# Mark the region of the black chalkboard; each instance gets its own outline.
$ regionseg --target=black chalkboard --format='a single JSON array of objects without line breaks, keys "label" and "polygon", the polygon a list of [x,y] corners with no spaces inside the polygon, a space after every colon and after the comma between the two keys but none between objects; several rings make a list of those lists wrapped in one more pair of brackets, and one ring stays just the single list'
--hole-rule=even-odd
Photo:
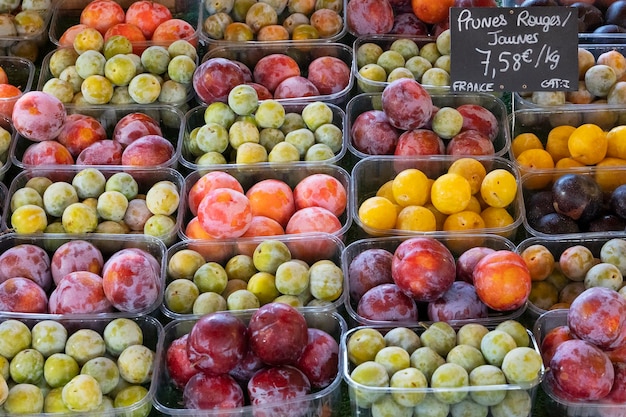
[{"label": "black chalkboard", "polygon": [[451,8],[450,14],[451,56],[451,85],[453,91],[572,91],[578,89],[578,36],[577,9],[570,7],[537,6],[512,8],[496,7]]}]

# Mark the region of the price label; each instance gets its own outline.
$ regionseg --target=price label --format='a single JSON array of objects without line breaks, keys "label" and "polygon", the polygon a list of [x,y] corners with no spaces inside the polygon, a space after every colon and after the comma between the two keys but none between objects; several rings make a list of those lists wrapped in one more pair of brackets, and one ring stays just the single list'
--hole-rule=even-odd
[{"label": "price label", "polygon": [[450,16],[451,44],[451,89],[458,92],[479,91],[485,92],[504,91],[572,91],[578,89],[578,32],[577,9],[569,7],[545,7],[506,8],[497,7],[451,8]]}]

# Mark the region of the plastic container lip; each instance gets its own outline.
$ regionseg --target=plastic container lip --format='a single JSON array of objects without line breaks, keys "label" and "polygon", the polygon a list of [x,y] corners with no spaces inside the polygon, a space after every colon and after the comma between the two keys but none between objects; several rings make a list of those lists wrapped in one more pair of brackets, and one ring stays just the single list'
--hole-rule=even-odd
[{"label": "plastic container lip", "polygon": [[[73,165],[69,166],[54,166],[31,168],[25,169],[16,175],[9,187],[6,200],[3,204],[3,210],[6,215],[5,222],[8,229],[10,225],[9,217],[11,212],[10,207],[10,202],[11,198],[19,188],[23,187],[30,177],[35,176],[60,176],[60,178],[72,177],[83,169],[92,168],[99,170],[107,177],[118,172],[126,172],[132,175],[140,184],[140,191],[145,188],[144,192],[152,185],[161,180],[168,180],[174,182],[178,189],[181,197],[181,201],[175,214],[176,219],[175,230],[164,236],[154,238],[160,241],[166,246],[175,241],[182,224],[183,212],[183,202],[184,178],[179,172],[172,168],[166,167],[162,167],[157,169],[149,168],[102,166],[96,165],[90,166]],[[116,240],[126,237],[131,241],[136,238],[133,236],[144,236],[149,239],[153,237],[143,234],[132,234],[120,235]],[[107,234],[96,234],[88,234],[95,236],[106,235]],[[73,234],[60,234],[65,235],[76,236]],[[44,237],[50,234],[45,232]],[[143,178],[150,178],[147,180],[138,178]]]},{"label": "plastic container lip", "polygon": [[[156,376],[154,375],[161,364],[157,358],[162,357],[163,353],[163,340],[164,334],[162,324],[155,318],[146,314],[146,316],[139,316],[127,317],[139,325],[144,333],[150,333],[144,339],[144,345],[150,348],[154,353],[155,372],[151,378],[147,394],[140,400],[134,404],[123,407],[117,407],[109,412],[96,411],[92,412],[80,412],[82,416],[89,417],[123,415],[131,415],[138,412],[142,408],[153,402],[154,397],[157,389]],[[107,317],[86,317],[84,318],[64,315],[52,318],[66,327],[72,329],[79,325],[82,328],[90,328],[89,326],[104,326],[114,318]],[[0,322],[10,319],[14,319],[19,320],[31,327],[38,322],[52,319],[49,317],[36,317],[13,315],[8,316],[4,311],[0,315]],[[27,414],[32,417],[43,417],[50,416],[50,413]]]},{"label": "plastic container lip", "polygon": [[[47,35],[49,26],[53,12],[52,7],[51,9],[41,10],[33,10],[39,12],[43,19],[43,24],[40,30],[30,34],[17,35],[11,36],[0,36],[0,43],[4,44],[12,42],[16,42],[26,40],[47,40]],[[19,3],[21,6],[21,1]]]},{"label": "plastic container lip", "polygon": [[[248,252],[241,249],[250,249],[265,240],[278,240],[287,244],[305,244],[314,240],[318,240],[322,243],[327,243],[333,247],[332,259],[317,256],[317,260],[328,259],[332,261],[341,268],[342,253],[345,245],[338,237],[327,233],[311,233],[309,234],[270,236],[260,236],[252,238],[225,239],[212,241],[187,239],[180,241],[168,248],[167,253],[167,264],[174,254],[184,249],[195,249],[203,254],[205,250],[216,248],[223,250],[230,248],[228,256],[224,258],[215,257],[205,258],[207,262],[217,262],[223,265],[232,256]],[[343,288],[341,296],[327,305],[313,306],[305,306],[297,309],[303,312],[337,311],[339,307],[343,305],[347,296],[346,285],[346,277],[344,273]],[[174,320],[185,319],[197,319],[202,315],[190,313],[186,314],[173,312],[163,302],[160,307],[162,313],[169,318]],[[240,312],[244,314],[251,314],[258,309],[246,309],[244,310],[227,310],[231,312]],[[168,283],[168,277],[166,272],[166,287]],[[309,265],[314,261],[310,260]]]},{"label": "plastic container lip", "polygon": [[[385,237],[360,239],[348,244],[342,253],[341,263],[346,281],[344,291],[346,295],[344,307],[350,318],[359,326],[374,326],[385,327],[396,326],[415,327],[422,323],[432,323],[428,320],[408,321],[389,321],[371,320],[359,315],[356,309],[357,300],[353,300],[350,294],[349,278],[350,264],[359,254],[369,249],[383,249],[393,253],[401,243],[418,236],[389,236]],[[482,239],[484,243],[480,246],[486,246],[496,250],[506,250],[515,251],[516,246],[512,241],[499,235],[483,233],[469,234],[448,234],[441,232],[436,235],[429,236],[445,244],[450,241],[466,239],[470,241],[476,239]],[[515,310],[504,312],[489,311],[489,317],[477,319],[464,319],[447,321],[451,326],[460,326],[464,324],[477,322],[487,326],[497,324],[508,319],[517,319],[523,314],[527,304]]]},{"label": "plastic container lip", "polygon": [[[337,165],[329,164],[312,164],[297,162],[288,164],[279,164],[262,167],[254,165],[239,165],[221,166],[215,169],[205,169],[192,172],[185,177],[183,195],[187,197],[192,186],[205,174],[212,171],[223,171],[235,177],[241,184],[245,192],[257,182],[266,179],[278,179],[284,181],[293,188],[301,179],[313,174],[322,173],[330,175],[339,180],[346,189],[347,197],[347,203],[345,211],[339,218],[342,228],[331,234],[343,240],[352,223],[351,215],[353,203],[350,189],[351,185],[350,174],[343,168]],[[189,210],[187,199],[182,200],[184,213],[183,225],[179,230],[179,237],[183,240],[189,239],[184,229],[193,216]],[[297,236],[297,234],[284,235],[287,236]]]},{"label": "plastic container lip", "polygon": [[[252,71],[254,67],[245,62],[251,60],[250,56],[261,57],[274,53],[287,54],[291,52],[298,54],[305,52],[315,58],[328,55],[312,55],[316,53],[331,49],[335,54],[334,56],[342,60],[351,69],[354,58],[354,54],[352,48],[344,44],[335,42],[291,41],[281,41],[279,42],[270,42],[254,45],[247,42],[239,42],[224,44],[209,50],[201,59],[201,63],[211,58],[221,57],[233,60],[238,60],[243,61]],[[305,97],[275,99],[283,104],[319,101],[340,105],[346,100],[354,84],[354,78],[351,73],[348,85],[342,90],[336,93],[325,95],[321,95]],[[199,97],[196,95],[196,100],[202,105],[208,105]],[[255,65],[259,60],[255,60],[250,63]],[[306,69],[301,67],[301,70]]]},{"label": "plastic container lip", "polygon": [[[148,167],[121,165],[68,165],[66,167],[79,166],[83,168],[89,167],[125,169],[152,169],[173,168],[177,167],[182,149],[182,136],[184,132],[180,127],[183,123],[184,115],[181,110],[174,106],[163,104],[143,105],[133,104],[116,106],[106,105],[92,105],[88,106],[72,105],[65,105],[68,114],[76,113],[92,115],[101,121],[107,131],[113,129],[114,125],[110,126],[110,123],[106,122],[107,118],[115,116],[117,121],[126,114],[134,112],[139,112],[149,114],[152,112],[157,112],[161,118],[163,114],[168,114],[180,122],[175,126],[170,126],[164,125],[163,120],[158,120],[161,124],[162,131],[165,127],[172,132],[163,131],[164,137],[174,146],[174,152],[171,158],[161,165]],[[66,166],[57,164],[39,165],[40,166],[27,165],[23,163],[22,158],[24,152],[27,146],[35,143],[16,133],[16,137],[12,142],[9,151],[12,164],[21,169],[32,169],[42,167],[49,168],[64,168]]]},{"label": "plastic container lip", "polygon": [[[0,181],[0,201],[6,201],[8,197],[8,190],[6,186],[3,182]],[[6,229],[6,223],[4,217],[4,207],[0,205],[0,232]]]},{"label": "plastic container lip", "polygon": [[[343,378],[347,383],[349,388],[370,393],[398,393],[420,393],[431,394],[438,393],[471,392],[500,391],[509,391],[530,390],[538,386],[542,381],[546,370],[542,364],[540,373],[535,380],[526,383],[508,384],[503,384],[484,386],[479,385],[462,387],[448,388],[431,388],[433,387],[422,388],[375,387],[367,386],[354,381],[350,376],[352,370],[348,355],[347,343],[350,337],[356,332],[362,329],[375,329],[381,332],[385,332],[399,326],[393,325],[381,325],[359,326],[349,329],[342,338],[340,350],[343,360]],[[531,342],[530,347],[540,354],[539,344],[531,330],[526,329]],[[415,331],[421,332],[425,329],[414,324],[411,328]],[[486,326],[491,329],[495,328],[496,324]],[[452,325],[456,328],[461,327]]]},{"label": "plastic container lip", "polygon": [[[249,405],[226,412],[230,415],[239,415],[243,417],[252,417],[258,413],[267,414],[277,407],[301,404],[305,402],[312,403],[312,407],[323,406],[334,408],[339,406],[342,375],[344,357],[341,352],[338,356],[338,363],[337,376],[330,385],[319,391],[310,394],[277,404],[255,406]],[[304,316],[312,327],[325,329],[332,322],[334,329],[330,332],[339,345],[347,329],[347,325],[341,315],[336,312],[303,312]],[[159,411],[166,415],[180,417],[190,417],[198,415],[198,410],[179,408],[173,408],[165,404],[160,393],[161,385],[164,389],[170,382],[164,361],[159,361],[159,367],[155,371],[159,387],[155,396],[153,405]],[[165,352],[174,339],[183,335],[188,331],[196,320],[190,319],[188,320],[175,320],[168,323],[164,326],[164,340],[162,352]],[[215,417],[224,415],[224,409],[220,410],[202,410],[201,415],[209,417]],[[248,312],[232,312],[232,314],[247,322],[252,314]]]},{"label": "plastic container lip", "polygon": [[[346,146],[347,131],[344,126],[345,120],[345,112],[338,106],[331,103],[325,103],[333,112],[333,124],[342,130],[342,142],[341,149],[331,159],[320,161],[298,161],[296,162],[311,164],[333,164],[339,162],[347,151]],[[187,111],[184,117],[183,124],[181,127],[181,131],[186,138],[194,128],[204,125],[203,114],[207,107],[206,105],[201,105]],[[219,169],[225,165],[222,164],[200,165],[192,161],[192,156],[188,154],[186,147],[182,146],[181,151],[180,163],[186,168],[193,171],[211,168]],[[301,108],[310,102],[295,103],[297,102],[290,102],[288,103],[282,103],[287,113],[292,112],[301,113]],[[260,162],[253,165],[259,167],[273,167],[276,163]],[[228,163],[227,166],[241,166],[241,164],[232,164]]]},{"label": "plastic container lip", "polygon": [[[485,93],[443,93],[436,89],[432,91],[427,87],[432,99],[434,105],[441,107],[446,106],[458,106],[464,104],[479,104],[493,112],[498,120],[499,130],[498,136],[494,141],[494,146],[498,145],[493,156],[506,157],[510,149],[511,144],[510,129],[509,124],[510,116],[503,101],[495,96]],[[347,147],[350,153],[361,159],[372,156],[377,156],[367,154],[355,148],[352,138],[351,131],[353,124],[357,117],[365,111],[375,109],[374,102],[380,101],[383,93],[360,93],[349,100],[346,106],[344,127],[345,125]]]},{"label": "plastic container lip", "polygon": [[[12,165],[11,149],[16,140],[17,134],[13,127],[12,122],[8,116],[0,113],[0,127],[9,131],[11,136],[9,145],[9,149],[5,152],[0,154],[0,183],[4,180],[5,175],[8,171]],[[4,201],[1,198],[0,201]]]},{"label": "plastic container lip", "polygon": [[[145,235],[94,234],[75,234],[53,233],[22,235],[12,232],[0,234],[0,250],[4,253],[7,245],[14,246],[21,244],[32,244],[43,248],[52,256],[53,251],[48,250],[44,245],[49,244],[54,244],[55,248],[62,243],[77,240],[84,240],[92,243],[102,249],[109,245],[115,244],[116,249],[130,248],[134,247],[143,249],[156,258],[160,265],[160,282],[157,299],[151,305],[139,311],[133,312],[117,311],[108,313],[80,313],[64,314],[42,313],[24,313],[1,311],[0,315],[10,318],[48,319],[57,320],[65,319],[80,320],[99,320],[119,318],[134,318],[147,315],[157,310],[162,302],[164,295],[164,279],[166,271],[165,259],[166,247],[160,239]],[[105,262],[110,256],[105,256]],[[55,288],[54,282],[51,290]]]},{"label": "plastic container lip", "polygon": [[[314,40],[316,42],[338,42],[342,40],[347,33],[346,12],[348,0],[342,0],[342,9],[339,13],[343,21],[341,30],[337,33],[327,38],[322,38]],[[210,47],[214,45],[220,46],[225,45],[230,45],[232,46],[240,44],[242,42],[228,41],[221,39],[214,39],[207,35],[207,33],[202,29],[200,29],[200,40],[206,43]],[[287,41],[259,41],[256,39],[244,42],[248,45],[255,45],[260,46],[284,42],[293,42],[297,43],[302,42],[310,42],[313,40],[295,40],[291,39]],[[204,20],[210,16],[207,12],[205,7],[201,7],[200,28],[202,28]]]},{"label": "plastic container lip", "polygon": [[[86,105],[78,105],[70,103],[65,103],[65,107],[75,107],[79,109],[83,108],[98,107],[107,107],[122,108],[128,106],[135,106],[145,108],[164,106],[182,107],[194,97],[195,93],[191,83],[186,86],[187,93],[184,99],[176,102],[166,103],[167,102],[156,101],[152,103],[142,104],[137,103],[119,104]],[[59,47],[45,54],[42,62],[36,89],[41,91],[48,80],[54,78],[50,70],[50,61],[56,51],[63,49],[72,49],[68,47]],[[197,58],[195,63],[197,63],[199,58]]]},{"label": "plastic container lip", "polygon": [[[414,157],[370,156],[359,161],[354,166],[352,172],[352,182],[351,193],[353,221],[367,234],[373,236],[387,236],[391,235],[402,236],[436,236],[442,233],[448,233],[440,230],[431,232],[416,232],[397,229],[379,229],[366,226],[359,218],[358,211],[360,204],[367,198],[375,194],[373,186],[364,193],[362,187],[362,177],[375,178],[382,184],[393,177],[386,175],[392,173],[396,174],[400,171],[395,165],[408,167],[435,164],[446,166],[459,158],[446,155],[440,156]],[[470,231],[455,231],[454,234],[465,234],[488,233],[514,235],[526,217],[521,186],[519,180],[520,176],[517,168],[512,162],[497,156],[471,156],[473,158],[486,163],[496,163],[487,172],[497,168],[507,169],[518,179],[517,184],[518,188],[516,197],[509,207],[513,212],[514,222],[506,227],[475,229]],[[386,169],[390,172],[380,173]]]},{"label": "plastic container lip", "polygon": [[[66,29],[80,22],[80,13],[85,6],[91,2],[91,0],[61,0],[55,1],[51,12],[51,16],[49,34],[50,41],[56,46],[60,46],[60,39]],[[172,18],[177,18],[185,21],[195,28],[194,33],[190,36],[182,39],[192,42],[198,42],[200,35],[200,29],[202,22],[200,19],[202,2],[197,2],[194,6],[193,2],[188,1],[175,1],[157,0],[157,2],[166,5],[172,14]],[[164,45],[159,42],[146,41],[144,42],[132,42],[136,46],[147,47],[153,45]],[[119,0],[118,3],[123,7],[125,12],[129,6],[135,2],[135,0]],[[168,5],[173,5],[174,9]]]}]

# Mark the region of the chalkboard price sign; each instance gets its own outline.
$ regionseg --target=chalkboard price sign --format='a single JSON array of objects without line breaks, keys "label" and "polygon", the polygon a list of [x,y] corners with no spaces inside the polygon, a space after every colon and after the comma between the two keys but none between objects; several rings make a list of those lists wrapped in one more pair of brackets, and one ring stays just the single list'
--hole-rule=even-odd
[{"label": "chalkboard price sign", "polygon": [[451,89],[458,92],[477,91],[572,91],[578,89],[578,35],[577,8],[567,7],[538,6],[511,8],[495,7],[451,8],[450,14],[451,46]]}]

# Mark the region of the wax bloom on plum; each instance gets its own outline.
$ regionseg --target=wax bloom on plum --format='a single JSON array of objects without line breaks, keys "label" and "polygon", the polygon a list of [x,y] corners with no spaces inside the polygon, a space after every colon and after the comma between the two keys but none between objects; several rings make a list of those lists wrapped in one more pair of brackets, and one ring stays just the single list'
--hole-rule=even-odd
[{"label": "wax bloom on plum", "polygon": [[67,113],[65,107],[61,101],[52,95],[39,91],[32,91],[24,94],[16,101],[13,110],[12,119],[14,128],[23,136],[28,139],[34,141],[46,141],[54,139],[59,133],[64,123]]}]

